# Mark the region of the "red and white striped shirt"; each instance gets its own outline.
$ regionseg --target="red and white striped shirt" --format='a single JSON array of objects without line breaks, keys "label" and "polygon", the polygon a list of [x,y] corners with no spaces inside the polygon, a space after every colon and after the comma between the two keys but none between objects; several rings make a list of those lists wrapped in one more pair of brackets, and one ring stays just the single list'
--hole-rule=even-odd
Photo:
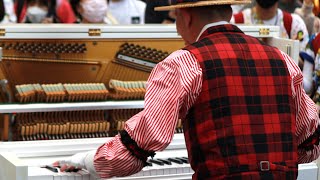
[{"label": "red and white striped shirt", "polygon": [[[144,110],[132,117],[126,122],[125,129],[131,137],[137,142],[138,146],[148,151],[160,151],[165,149],[172,140],[178,119],[185,116],[190,107],[194,104],[201,91],[202,83],[202,71],[195,57],[189,51],[183,50],[178,50],[173,53],[154,68],[147,82],[147,92],[145,96],[145,105]],[[143,167],[143,163],[131,154],[121,142],[119,134],[117,136],[108,140],[105,144],[98,148],[94,158],[94,167],[98,174],[103,178],[107,178],[115,176],[127,176],[140,171]],[[297,129],[296,134],[299,145],[316,131],[319,121],[317,111],[314,102],[308,97],[303,89],[302,82],[303,76],[299,68],[291,58],[286,53],[281,53],[286,62],[292,79],[291,84],[292,91],[296,109],[296,117]],[[308,152],[299,149],[299,163],[304,163],[313,161],[319,156],[320,150],[319,146]],[[211,23],[203,28],[205,29],[213,25]]]}]

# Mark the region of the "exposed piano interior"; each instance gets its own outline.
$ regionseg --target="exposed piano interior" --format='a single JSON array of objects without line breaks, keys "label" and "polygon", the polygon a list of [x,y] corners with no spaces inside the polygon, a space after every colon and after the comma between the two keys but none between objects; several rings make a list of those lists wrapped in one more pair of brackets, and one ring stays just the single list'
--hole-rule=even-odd
[{"label": "exposed piano interior", "polygon": [[[50,29],[43,26],[35,27],[31,29],[19,26],[8,26],[5,37],[1,39],[0,47],[2,47],[3,55],[0,65],[3,78],[7,80],[1,94],[7,94],[1,99],[3,103],[33,104],[40,103],[62,103],[91,102],[117,100],[143,100],[146,86],[146,81],[152,68],[161,61],[173,51],[184,46],[181,39],[176,33],[173,27],[162,28],[152,27],[149,31],[143,30],[144,27],[137,31],[128,30],[124,27],[120,28],[116,27],[107,28],[103,26],[67,26],[54,26]],[[140,106],[134,109],[82,111],[50,112],[29,112],[14,114],[6,114],[0,126],[4,130],[0,132],[2,140],[35,140],[104,137],[111,136],[123,128],[125,120],[139,111]],[[26,35],[22,38],[18,38],[20,32]],[[137,37],[131,33],[142,34]],[[72,31],[73,37],[69,36]]]},{"label": "exposed piano interior", "polygon": [[[55,173],[45,168],[40,167],[76,153],[94,149],[103,144],[107,138],[115,135],[118,131],[123,129],[125,121],[144,108],[143,99],[146,87],[146,82],[152,68],[172,52],[185,45],[177,34],[174,26],[153,25],[137,26],[64,25],[36,25],[31,27],[26,25],[6,25],[1,27],[4,31],[4,36],[0,36],[0,46],[4,52],[1,63],[0,80],[0,135],[2,142],[0,142],[0,179],[34,180],[59,179],[93,179],[86,171],[63,173]],[[192,174],[190,166],[185,158],[187,154],[182,133],[182,123],[180,119],[177,124],[176,133],[173,141],[165,151],[157,153],[154,160],[149,161],[152,166],[147,166],[140,172],[132,176],[117,179],[190,179]],[[271,26],[238,26],[247,34],[265,39],[269,44],[276,45],[296,59],[298,43],[275,38],[279,36],[279,28]],[[312,179],[317,176],[318,170],[316,162],[303,165],[299,165],[299,179]]]}]

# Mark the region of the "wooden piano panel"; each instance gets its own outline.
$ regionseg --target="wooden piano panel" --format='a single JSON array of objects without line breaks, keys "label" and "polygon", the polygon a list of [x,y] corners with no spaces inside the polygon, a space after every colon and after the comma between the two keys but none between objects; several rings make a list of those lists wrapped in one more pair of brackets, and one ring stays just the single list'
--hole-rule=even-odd
[{"label": "wooden piano panel", "polygon": [[24,84],[32,84],[36,83],[45,84],[62,83],[60,82],[69,83],[89,83],[98,82],[99,73],[103,74],[102,69],[103,65],[98,62],[94,63],[77,63],[45,61],[33,61],[19,60],[15,60],[3,59],[3,71],[7,74],[6,78],[9,79],[10,84],[12,89],[13,89],[15,85]]},{"label": "wooden piano panel", "polygon": [[15,40],[16,39],[9,40],[7,39],[0,42],[0,47],[3,46],[3,53],[4,57],[27,57],[32,58],[36,56],[32,53],[18,52],[13,49],[15,45],[20,44],[27,44],[23,46],[28,47],[29,44],[46,44],[53,45],[57,44],[58,46],[70,44],[72,45],[76,44],[80,45],[84,44],[87,50],[85,53],[77,53],[69,54],[65,53],[57,55],[50,53],[37,53],[36,57],[42,59],[57,59],[75,60],[96,61],[100,61],[107,62],[113,59],[119,48],[122,44],[127,43],[131,43],[140,45],[165,51],[171,52],[184,47],[183,43],[181,39],[113,39],[115,40],[109,39],[90,39],[86,40],[80,39],[74,39],[70,40],[66,39],[60,40],[43,39],[27,40],[23,39]]}]

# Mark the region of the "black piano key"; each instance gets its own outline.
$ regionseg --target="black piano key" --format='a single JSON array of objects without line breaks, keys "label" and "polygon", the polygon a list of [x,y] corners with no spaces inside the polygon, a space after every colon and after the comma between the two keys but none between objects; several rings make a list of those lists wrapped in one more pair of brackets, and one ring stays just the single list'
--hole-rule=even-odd
[{"label": "black piano key", "polygon": [[147,161],[146,164],[146,166],[152,166],[152,163],[151,163]]},{"label": "black piano key", "polygon": [[77,172],[81,169],[77,168],[69,168],[64,171],[66,172]]},{"label": "black piano key", "polygon": [[189,164],[188,160],[183,158],[177,157],[175,159],[181,160],[183,163],[188,164]]},{"label": "black piano key", "polygon": [[51,165],[47,165],[40,168],[45,168],[53,172],[58,173],[58,168],[57,167],[49,166]]},{"label": "black piano key", "polygon": [[189,160],[188,157],[180,157],[187,160],[189,164]]},{"label": "black piano key", "polygon": [[179,164],[183,164],[183,161],[173,158],[168,158],[169,161]]},{"label": "black piano key", "polygon": [[163,162],[163,163],[168,165],[172,165],[173,164],[169,161],[164,159],[156,159],[159,161]]},{"label": "black piano key", "polygon": [[161,161],[154,159],[150,159],[149,162],[162,166],[165,164]]},{"label": "black piano key", "polygon": [[73,172],[77,172],[81,170],[82,169],[77,169],[79,168],[75,169],[74,168]]}]

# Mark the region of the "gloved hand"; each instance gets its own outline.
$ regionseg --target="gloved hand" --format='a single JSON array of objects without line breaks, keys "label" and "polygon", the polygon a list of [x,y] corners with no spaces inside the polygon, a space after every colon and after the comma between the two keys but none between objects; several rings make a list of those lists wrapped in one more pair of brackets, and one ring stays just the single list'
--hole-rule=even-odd
[{"label": "gloved hand", "polygon": [[67,172],[75,170],[83,169],[87,169],[90,173],[96,174],[95,168],[94,168],[93,164],[94,156],[96,152],[96,150],[91,150],[93,151],[81,152],[83,153],[78,153],[70,157],[66,158],[63,160],[57,161],[53,163],[53,166],[57,167],[60,166],[60,171],[62,172],[67,171]]}]

